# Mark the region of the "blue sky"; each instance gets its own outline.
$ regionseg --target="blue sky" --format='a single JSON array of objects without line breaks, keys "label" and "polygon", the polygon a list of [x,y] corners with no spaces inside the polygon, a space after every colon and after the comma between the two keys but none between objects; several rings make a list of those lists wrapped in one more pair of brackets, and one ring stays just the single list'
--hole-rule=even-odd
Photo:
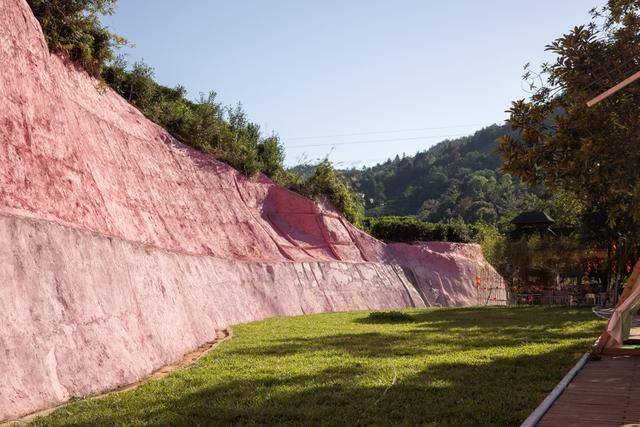
[{"label": "blue sky", "polygon": [[213,89],[224,104],[242,103],[251,120],[261,125],[264,131],[278,133],[287,149],[287,165],[328,156],[340,167],[359,167],[376,163],[399,154],[412,154],[441,140],[471,133],[484,125],[504,121],[511,100],[526,97],[521,84],[522,67],[526,62],[537,64],[548,58],[543,46],[574,26],[588,22],[588,10],[603,0],[492,0],[480,1],[384,0],[327,0],[323,1],[263,0],[214,1],[210,0],[120,0],[116,14],[105,19],[104,23],[136,45],[126,50],[130,61],[142,59],[155,69],[157,81],[170,86],[184,85],[192,97]]}]

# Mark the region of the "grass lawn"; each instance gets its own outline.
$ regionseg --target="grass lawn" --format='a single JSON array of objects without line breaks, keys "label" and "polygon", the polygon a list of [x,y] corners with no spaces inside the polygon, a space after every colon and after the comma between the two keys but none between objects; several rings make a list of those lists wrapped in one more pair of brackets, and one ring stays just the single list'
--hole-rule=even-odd
[{"label": "grass lawn", "polygon": [[372,320],[366,312],[339,313],[290,318],[278,318],[234,327],[234,338],[222,344],[193,366],[162,379],[149,382],[137,389],[99,399],[78,401],[36,421],[36,425],[135,425],[304,424],[345,425],[368,424],[519,425],[595,340],[603,324],[589,310],[560,308],[489,308],[406,310],[407,316],[379,316]]}]

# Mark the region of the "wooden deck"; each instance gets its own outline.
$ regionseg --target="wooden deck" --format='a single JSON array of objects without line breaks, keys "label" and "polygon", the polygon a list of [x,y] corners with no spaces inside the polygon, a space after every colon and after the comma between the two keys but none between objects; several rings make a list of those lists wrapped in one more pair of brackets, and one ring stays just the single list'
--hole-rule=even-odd
[{"label": "wooden deck", "polygon": [[640,425],[640,357],[622,356],[618,357],[604,357],[599,361],[589,361],[573,380],[539,423],[538,426],[607,426]]}]

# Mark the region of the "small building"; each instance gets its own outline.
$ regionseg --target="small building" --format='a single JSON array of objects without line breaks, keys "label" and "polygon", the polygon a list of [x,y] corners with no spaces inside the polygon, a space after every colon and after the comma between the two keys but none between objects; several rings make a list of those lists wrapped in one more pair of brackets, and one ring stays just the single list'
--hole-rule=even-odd
[{"label": "small building", "polygon": [[556,234],[551,228],[555,222],[549,215],[542,211],[531,211],[527,212],[524,212],[515,217],[511,222],[516,228],[511,234],[511,239],[517,239],[531,234],[535,232],[543,234],[548,233],[552,235]]}]

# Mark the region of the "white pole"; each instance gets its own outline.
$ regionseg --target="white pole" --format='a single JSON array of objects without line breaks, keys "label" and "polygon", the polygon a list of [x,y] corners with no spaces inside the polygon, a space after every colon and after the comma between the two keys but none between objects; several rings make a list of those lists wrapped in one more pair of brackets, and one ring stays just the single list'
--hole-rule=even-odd
[{"label": "white pole", "polygon": [[566,375],[560,382],[526,420],[521,425],[521,427],[535,427],[573,379],[584,366],[589,358],[589,353],[585,353],[577,363]]},{"label": "white pole", "polygon": [[634,74],[616,85],[598,96],[587,102],[587,106],[591,107],[595,105],[605,99],[614,94],[625,87],[639,79],[640,79],[640,70]]}]

